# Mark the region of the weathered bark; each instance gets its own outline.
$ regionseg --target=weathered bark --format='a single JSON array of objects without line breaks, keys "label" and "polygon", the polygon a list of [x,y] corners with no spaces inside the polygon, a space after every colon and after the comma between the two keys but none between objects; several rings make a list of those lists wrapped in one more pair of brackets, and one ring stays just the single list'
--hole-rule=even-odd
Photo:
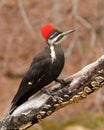
[{"label": "weathered bark", "polygon": [[19,107],[10,115],[9,114],[1,121],[0,126],[0,130],[5,130],[16,129],[23,130],[31,126],[36,123],[37,123],[42,119],[52,114],[52,113],[68,104],[76,103],[85,98],[90,94],[94,92],[99,89],[99,88],[104,87],[104,54],[103,56],[91,64],[90,64],[85,67],[80,71],[66,78],[65,81],[68,84],[65,86],[63,86],[59,84],[56,84],[50,88],[48,88],[49,90],[52,94],[50,95],[45,94],[41,92],[36,95],[25,103]]}]

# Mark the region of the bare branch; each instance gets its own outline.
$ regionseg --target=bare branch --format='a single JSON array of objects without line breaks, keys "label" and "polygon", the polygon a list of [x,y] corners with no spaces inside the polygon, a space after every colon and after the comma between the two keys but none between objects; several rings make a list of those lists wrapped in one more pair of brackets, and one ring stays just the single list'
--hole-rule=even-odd
[{"label": "bare branch", "polygon": [[1,122],[0,128],[1,130],[16,129],[23,130],[31,126],[36,123],[37,123],[42,119],[50,115],[57,110],[67,105],[68,104],[76,103],[85,98],[90,94],[98,90],[99,88],[104,87],[104,54],[103,56],[91,64],[90,64],[86,66],[80,71],[66,78],[65,81],[67,84],[66,86],[62,86],[59,84],[55,84],[52,88],[48,88],[52,94],[53,95],[42,94],[44,93],[39,93],[19,107],[10,115],[8,114]]}]

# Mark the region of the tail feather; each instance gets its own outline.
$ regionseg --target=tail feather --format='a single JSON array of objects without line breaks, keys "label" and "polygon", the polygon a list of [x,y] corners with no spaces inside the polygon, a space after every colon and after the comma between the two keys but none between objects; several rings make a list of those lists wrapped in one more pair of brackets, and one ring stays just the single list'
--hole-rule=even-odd
[{"label": "tail feather", "polygon": [[29,99],[27,98],[29,97],[23,96],[20,98],[14,97],[13,101],[12,102],[12,103],[9,114],[12,114],[15,109],[16,109],[22,104]]},{"label": "tail feather", "polygon": [[[31,89],[28,92],[27,89],[24,90],[25,91],[25,93],[22,93],[22,92],[17,92],[17,94],[14,97],[12,101],[12,105],[10,109],[10,114],[12,114],[12,113],[15,109],[17,109],[17,107],[18,107],[28,100],[29,97],[30,97],[38,91],[38,88],[36,88],[35,90],[32,90]],[[25,90],[26,90],[26,91]]]},{"label": "tail feather", "polygon": [[13,105],[10,109],[9,114],[11,115],[13,112],[18,106],[14,105],[16,106]]}]

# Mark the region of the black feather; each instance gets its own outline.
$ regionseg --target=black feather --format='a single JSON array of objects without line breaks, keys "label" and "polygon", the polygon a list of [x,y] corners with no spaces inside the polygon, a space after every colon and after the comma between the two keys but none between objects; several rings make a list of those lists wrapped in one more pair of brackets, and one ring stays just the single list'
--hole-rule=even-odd
[{"label": "black feather", "polygon": [[38,91],[42,89],[42,88],[50,83],[56,79],[59,75],[62,70],[62,69],[64,65],[64,55],[60,45],[58,45],[55,47],[56,55],[56,59],[53,64],[52,62],[50,53],[50,49],[51,48],[47,47],[42,51],[44,52],[42,52],[34,58],[32,64],[31,64],[29,69],[23,78],[21,82],[18,90],[12,101],[12,105],[10,111],[11,114],[15,109],[26,101],[27,101],[29,97],[36,93]]}]

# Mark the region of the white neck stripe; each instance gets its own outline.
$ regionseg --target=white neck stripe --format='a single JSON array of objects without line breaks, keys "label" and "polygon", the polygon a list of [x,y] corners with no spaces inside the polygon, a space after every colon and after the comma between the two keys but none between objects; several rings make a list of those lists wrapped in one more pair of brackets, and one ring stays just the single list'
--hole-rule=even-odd
[{"label": "white neck stripe", "polygon": [[53,45],[50,46],[51,54],[50,53],[52,62],[53,63],[56,58],[56,55],[55,50]]}]

